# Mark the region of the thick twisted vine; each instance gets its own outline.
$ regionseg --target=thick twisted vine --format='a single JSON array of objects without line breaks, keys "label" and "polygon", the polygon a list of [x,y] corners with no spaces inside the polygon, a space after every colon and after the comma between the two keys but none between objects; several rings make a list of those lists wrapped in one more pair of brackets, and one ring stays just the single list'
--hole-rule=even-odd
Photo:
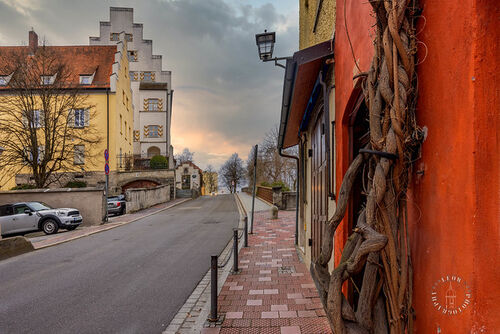
[{"label": "thick twisted vine", "polygon": [[[416,43],[414,29],[415,6],[408,0],[370,0],[377,22],[374,44],[374,54],[371,65],[363,85],[364,96],[368,111],[370,144],[352,162],[343,178],[334,215],[324,226],[323,241],[320,255],[311,265],[311,271],[332,328],[336,334],[353,333],[412,333],[411,278],[411,266],[406,219],[406,193],[412,157],[420,145],[421,131],[416,125],[414,101],[416,97],[415,59]],[[328,272],[328,264],[332,257],[334,233],[344,217],[354,181],[361,172],[363,180],[367,180],[365,201],[363,207],[355,208],[360,214],[356,225],[343,250],[340,262],[332,272]],[[343,283],[362,272],[362,280],[356,304],[342,293]],[[377,151],[381,154],[371,154]]]}]

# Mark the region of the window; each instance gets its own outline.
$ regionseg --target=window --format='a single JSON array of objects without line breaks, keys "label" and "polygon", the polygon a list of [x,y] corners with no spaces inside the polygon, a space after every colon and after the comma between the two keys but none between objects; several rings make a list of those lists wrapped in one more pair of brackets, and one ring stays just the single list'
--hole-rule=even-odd
[{"label": "window", "polygon": [[155,98],[150,98],[148,99],[147,100],[147,110],[150,111],[159,111],[159,99]]},{"label": "window", "polygon": [[110,41],[119,41],[119,33],[111,33],[110,36]]},{"label": "window", "polygon": [[129,141],[131,144],[132,140],[132,131],[130,125],[129,127]]},{"label": "window", "polygon": [[137,51],[133,50],[127,52],[128,56],[129,63],[130,62],[136,62],[138,60],[138,56]]},{"label": "window", "polygon": [[125,40],[129,42],[133,41],[133,35],[131,34],[125,34]]},{"label": "window", "polygon": [[154,81],[153,78],[153,73],[151,72],[142,72],[142,81],[150,82]]},{"label": "window", "polygon": [[125,121],[125,127],[124,125],[125,131],[124,129],[125,136],[125,140],[127,140],[127,121]]},{"label": "window", "polygon": [[120,134],[122,134],[122,115],[120,115]]},{"label": "window", "polygon": [[90,117],[88,109],[82,109],[84,108],[80,109],[74,109],[69,112],[68,121],[68,125],[71,127],[78,128],[82,128],[89,125],[89,121]]},{"label": "window", "polygon": [[74,112],[74,127],[79,128],[83,128],[85,125],[85,110],[83,109],[75,109]]},{"label": "window", "polygon": [[124,90],[122,90],[122,102],[125,106],[125,98],[126,98]]},{"label": "window", "polygon": [[77,165],[82,165],[84,164],[85,154],[85,146],[83,145],[75,145],[74,148],[74,164]]},{"label": "window", "polygon": [[8,80],[9,81],[7,76],[0,76],[0,86],[5,86],[8,84]]},{"label": "window", "polygon": [[25,210],[27,210],[31,211],[29,207],[28,206],[24,204],[19,204],[21,205],[15,205],[14,208],[14,213],[12,214],[16,215],[21,214],[25,214]]},{"label": "window", "polygon": [[[29,119],[30,118],[31,128],[40,128],[42,127],[43,119],[43,111],[41,110],[33,110],[30,117],[26,117],[29,112],[25,112],[25,113],[24,117]],[[28,121],[29,120],[25,119],[25,124],[27,128],[28,125]]]},{"label": "window", "polygon": [[92,75],[80,75],[80,84],[83,85],[90,85],[92,83],[93,77]]},{"label": "window", "polygon": [[147,125],[149,126],[145,126],[145,137],[152,138],[160,138],[159,127],[158,125]]},{"label": "window", "polygon": [[42,75],[41,78],[41,84],[44,85],[50,85],[54,83],[55,79],[55,75]]},{"label": "window", "polygon": [[[44,154],[44,147],[43,145],[39,145],[37,148],[37,163],[39,163],[43,160]],[[33,153],[31,150],[31,148],[26,148],[25,151],[27,156],[26,158],[27,162],[33,162]]]}]

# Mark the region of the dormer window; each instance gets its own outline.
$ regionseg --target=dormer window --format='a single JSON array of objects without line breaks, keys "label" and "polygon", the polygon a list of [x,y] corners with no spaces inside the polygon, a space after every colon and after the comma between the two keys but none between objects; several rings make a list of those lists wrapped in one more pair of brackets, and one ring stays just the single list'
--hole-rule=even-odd
[{"label": "dormer window", "polygon": [[90,85],[92,84],[93,76],[91,75],[80,75],[80,84],[83,85]]},{"label": "dormer window", "polygon": [[56,75],[55,74],[53,75],[42,75],[41,78],[41,84],[44,85],[50,85],[54,83]]},{"label": "dormer window", "polygon": [[110,36],[110,41],[119,41],[119,33],[111,33]]},{"label": "dormer window", "polygon": [[0,86],[5,86],[7,85],[9,81],[9,77],[7,76],[0,76]]}]

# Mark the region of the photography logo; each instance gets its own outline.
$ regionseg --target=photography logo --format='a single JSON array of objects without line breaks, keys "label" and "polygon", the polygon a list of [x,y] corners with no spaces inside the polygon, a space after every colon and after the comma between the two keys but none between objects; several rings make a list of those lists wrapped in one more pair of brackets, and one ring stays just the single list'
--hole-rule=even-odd
[{"label": "photography logo", "polygon": [[471,291],[465,280],[458,276],[443,276],[433,284],[431,295],[431,300],[435,308],[440,312],[447,315],[456,315],[462,313],[467,308],[471,301]]}]

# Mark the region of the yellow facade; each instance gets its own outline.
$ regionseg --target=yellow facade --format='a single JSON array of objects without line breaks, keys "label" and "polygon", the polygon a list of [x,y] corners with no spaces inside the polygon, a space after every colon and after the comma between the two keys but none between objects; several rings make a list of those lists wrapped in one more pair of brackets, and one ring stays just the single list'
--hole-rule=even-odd
[{"label": "yellow facade", "polygon": [[[94,145],[84,145],[84,164],[75,164],[69,172],[98,172],[103,173],[105,164],[104,152],[107,146],[107,140],[108,114],[109,116],[109,157],[110,171],[117,171],[120,167],[120,159],[118,155],[133,154],[133,140],[132,136],[133,122],[133,113],[132,94],[130,86],[129,67],[126,44],[118,43],[113,66],[113,72],[110,79],[110,89],[89,89],[82,92],[86,95],[85,105],[92,106],[92,115],[89,120],[88,126],[75,131],[85,131],[90,128],[99,134],[100,142]],[[7,175],[5,171],[0,171],[0,190],[9,190],[16,185],[15,175]],[[20,168],[17,174],[31,174],[30,168]],[[79,145],[75,141],[74,145]]]},{"label": "yellow facade", "polygon": [[[299,49],[303,49],[331,39],[333,38],[333,34],[335,22],[336,8],[336,0],[300,0],[299,11]],[[315,23],[317,20],[316,26],[315,28]]]}]

